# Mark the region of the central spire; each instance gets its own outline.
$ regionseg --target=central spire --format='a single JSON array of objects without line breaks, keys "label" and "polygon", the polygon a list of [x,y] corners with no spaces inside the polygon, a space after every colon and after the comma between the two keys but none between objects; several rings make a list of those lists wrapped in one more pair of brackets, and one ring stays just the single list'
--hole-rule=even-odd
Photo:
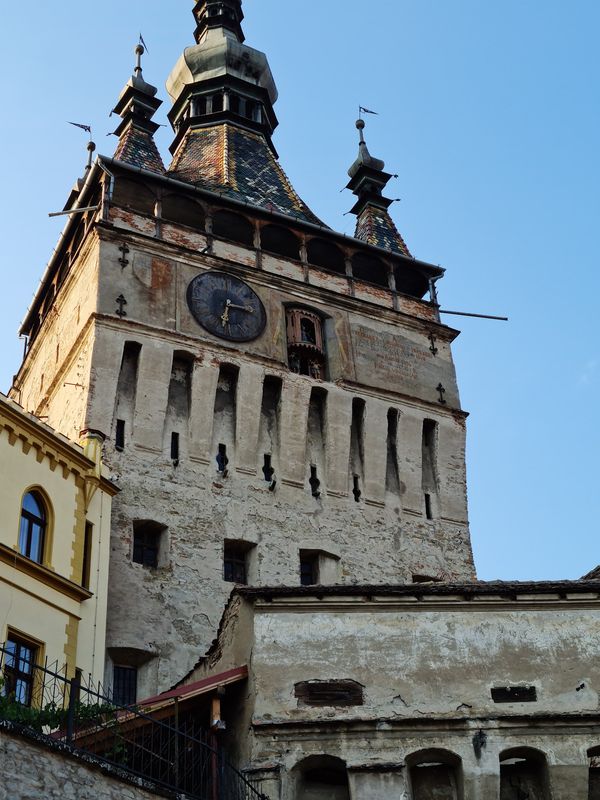
[{"label": "central spire", "polygon": [[176,133],[176,138],[172,151],[176,150],[187,129],[227,121],[232,121],[266,135],[268,142],[278,123],[273,107],[277,99],[277,89],[265,54],[246,45],[241,26],[244,17],[240,0],[197,0],[193,10],[197,25],[195,33],[196,44],[186,49],[167,81],[167,89],[173,100],[174,106],[169,116]]},{"label": "central spire", "polygon": [[208,30],[215,28],[221,28],[233,33],[240,43],[244,42],[244,36],[241,25],[244,16],[241,6],[241,0],[197,0],[193,12],[197,25],[195,33],[196,42],[200,44],[207,35]]},{"label": "central spire", "polygon": [[280,165],[271,138],[278,122],[274,109],[278,94],[266,55],[245,43],[241,25],[243,17],[241,0],[198,0],[192,8],[197,25],[195,33],[196,44],[186,49],[168,78],[167,89],[174,103],[169,118],[176,135],[170,149],[174,159],[168,170],[169,175],[239,201],[315,223],[322,224],[297,195]]}]

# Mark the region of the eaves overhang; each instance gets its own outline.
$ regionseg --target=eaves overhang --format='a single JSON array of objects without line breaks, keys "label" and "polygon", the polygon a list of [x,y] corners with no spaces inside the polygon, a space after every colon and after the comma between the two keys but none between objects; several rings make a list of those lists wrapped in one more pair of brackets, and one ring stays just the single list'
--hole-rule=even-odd
[{"label": "eaves overhang", "polygon": [[410,269],[416,270],[429,277],[439,279],[445,275],[446,269],[418,259],[397,254],[362,241],[352,236],[338,232],[325,225],[318,225],[278,211],[268,211],[258,206],[235,199],[227,196],[166,175],[160,175],[149,170],[110,158],[102,156],[100,158],[104,164],[129,171],[143,176],[148,179],[195,194],[213,203],[245,210],[260,218],[269,219],[276,219],[281,222],[298,229],[316,233],[345,245],[355,247],[394,261]]},{"label": "eaves overhang", "polygon": [[[32,323],[32,317],[44,296],[46,287],[55,275],[56,269],[68,241],[70,233],[76,226],[78,222],[78,214],[72,214],[68,218],[51,257],[41,278],[36,291],[19,329],[19,336],[27,335]],[[70,210],[74,210],[86,207],[85,199],[89,197],[91,188],[102,171],[100,164],[102,157],[98,157],[89,171],[82,188],[76,201]]]},{"label": "eaves overhang", "polygon": [[[263,219],[276,220],[288,226],[327,238],[345,246],[351,246],[363,251],[385,258],[409,270],[419,273],[428,279],[437,280],[444,276],[446,269],[411,257],[401,255],[362,241],[346,234],[337,232],[325,225],[318,225],[278,211],[268,211],[259,207],[166,175],[162,175],[140,167],[110,157],[99,155],[92,166],[72,210],[85,208],[93,187],[103,173],[103,167],[108,169],[113,168],[139,175],[154,182],[196,195],[208,202],[226,207],[241,209]],[[33,318],[42,302],[46,288],[54,277],[70,235],[78,223],[78,214],[72,214],[68,219],[20,327],[19,334],[26,335],[32,326]]]},{"label": "eaves overhang", "polygon": [[492,595],[508,599],[515,598],[536,598],[541,599],[555,597],[571,598],[577,596],[600,600],[600,580],[565,580],[528,582],[483,581],[458,583],[446,583],[426,582],[415,584],[385,584],[317,586],[239,587],[233,593],[251,601],[260,600],[267,601],[286,598],[305,598],[328,599],[333,598],[414,597],[418,598],[429,597],[445,598],[458,597],[474,599]]}]

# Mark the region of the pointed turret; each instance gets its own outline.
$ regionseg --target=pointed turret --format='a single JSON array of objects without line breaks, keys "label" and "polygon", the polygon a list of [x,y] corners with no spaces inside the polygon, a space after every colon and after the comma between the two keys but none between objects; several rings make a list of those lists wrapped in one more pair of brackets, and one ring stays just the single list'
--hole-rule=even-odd
[{"label": "pointed turret", "polygon": [[305,221],[322,224],[295,192],[279,163],[271,137],[278,124],[274,109],[278,94],[266,55],[246,45],[241,25],[244,16],[240,0],[198,0],[194,6],[196,45],[186,48],[167,81],[167,89],[173,101],[173,109],[168,116],[176,134],[171,149],[173,160],[168,172],[176,178],[242,202],[277,211]]},{"label": "pointed turret", "polygon": [[147,83],[143,78],[141,60],[146,49],[139,43],[135,50],[137,62],[132,76],[125,86],[113,111],[123,118],[114,134],[120,138],[115,154],[116,159],[159,173],[165,173],[165,167],[153,137],[160,126],[151,119],[162,103],[156,96],[157,88]]},{"label": "pointed turret", "polygon": [[358,217],[355,237],[372,245],[406,256],[411,255],[402,237],[398,231],[388,211],[389,207],[394,201],[384,196],[383,191],[393,175],[384,171],[386,163],[370,155],[364,136],[365,121],[360,119],[355,123],[360,136],[358,157],[348,172],[351,179],[347,187],[359,198],[350,212]]}]

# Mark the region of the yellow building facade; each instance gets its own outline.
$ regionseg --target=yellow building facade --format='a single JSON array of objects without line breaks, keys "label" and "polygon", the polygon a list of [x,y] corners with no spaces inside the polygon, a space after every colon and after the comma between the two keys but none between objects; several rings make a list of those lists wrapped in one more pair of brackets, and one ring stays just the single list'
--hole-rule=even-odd
[{"label": "yellow building facade", "polygon": [[14,680],[20,687],[20,700],[29,702],[28,675],[30,664],[47,665],[73,677],[79,672],[84,679],[98,682],[103,679],[110,542],[111,500],[118,489],[107,477],[102,465],[102,434],[85,431],[80,445],[71,442],[0,393],[0,642],[7,650],[7,661],[17,668]]}]

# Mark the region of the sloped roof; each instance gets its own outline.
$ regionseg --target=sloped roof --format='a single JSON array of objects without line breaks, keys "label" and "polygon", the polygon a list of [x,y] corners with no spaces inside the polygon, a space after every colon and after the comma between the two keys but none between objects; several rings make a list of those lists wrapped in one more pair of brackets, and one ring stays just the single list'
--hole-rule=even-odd
[{"label": "sloped roof", "polygon": [[405,256],[412,257],[409,250],[388,212],[372,205],[367,205],[358,217],[356,229],[355,238],[377,247]]},{"label": "sloped roof", "polygon": [[179,685],[175,688],[139,702],[136,705],[143,707],[145,713],[152,713],[176,701],[185,701],[193,699],[199,696],[213,691],[222,686],[226,686],[247,679],[248,675],[248,666],[243,666],[210,676],[186,685]]},{"label": "sloped roof", "polygon": [[151,134],[131,125],[121,137],[114,156],[114,159],[161,174],[165,174],[165,167],[161,156]]},{"label": "sloped roof", "polygon": [[583,581],[600,580],[600,565],[591,571],[583,576],[580,580]]},{"label": "sloped roof", "polygon": [[168,175],[200,187],[269,211],[276,211],[306,222],[323,225],[296,193],[263,134],[254,132],[231,124],[223,123],[217,125],[188,131],[174,158],[168,171]]}]

